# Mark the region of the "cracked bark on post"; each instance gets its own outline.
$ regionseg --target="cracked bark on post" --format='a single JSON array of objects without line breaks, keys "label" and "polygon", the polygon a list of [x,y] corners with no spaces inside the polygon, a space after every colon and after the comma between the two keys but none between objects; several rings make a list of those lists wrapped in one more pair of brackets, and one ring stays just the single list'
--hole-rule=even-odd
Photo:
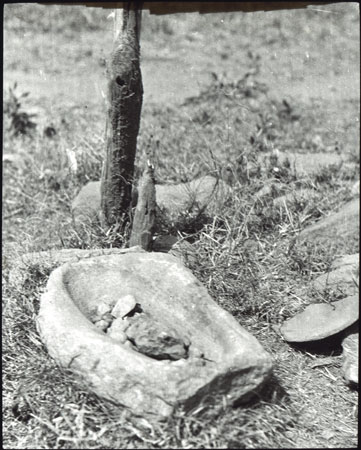
[{"label": "cracked bark on post", "polygon": [[128,2],[123,9],[115,9],[114,26],[114,44],[107,70],[108,80],[108,105],[106,127],[106,153],[102,171],[101,184],[101,207],[100,218],[103,227],[108,227],[116,224],[120,224],[128,213],[130,208],[137,139],[140,124],[143,90],[140,66],[140,47],[139,43],[141,15],[141,2]]}]

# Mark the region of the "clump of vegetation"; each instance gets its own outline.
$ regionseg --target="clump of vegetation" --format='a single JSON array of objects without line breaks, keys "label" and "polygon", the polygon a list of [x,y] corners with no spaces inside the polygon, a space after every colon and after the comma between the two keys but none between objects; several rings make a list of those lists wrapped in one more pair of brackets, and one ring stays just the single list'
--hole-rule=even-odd
[{"label": "clump of vegetation", "polygon": [[36,129],[37,125],[33,120],[36,114],[30,114],[24,110],[23,103],[23,99],[27,98],[30,92],[25,92],[21,94],[16,93],[17,83],[16,81],[13,86],[14,87],[10,87],[6,93],[4,101],[4,114],[8,122],[7,131],[16,136],[21,135],[29,135]]}]

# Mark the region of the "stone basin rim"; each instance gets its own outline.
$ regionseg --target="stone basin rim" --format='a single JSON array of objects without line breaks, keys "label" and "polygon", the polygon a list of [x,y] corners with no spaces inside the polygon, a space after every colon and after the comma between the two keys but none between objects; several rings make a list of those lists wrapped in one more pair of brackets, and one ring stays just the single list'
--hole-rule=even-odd
[{"label": "stone basin rim", "polygon": [[[217,305],[200,282],[200,297],[205,291],[205,303],[210,310],[206,313],[221,322],[216,324],[217,332],[224,333],[229,342],[230,352],[215,366],[213,362],[203,364],[199,357],[192,356],[187,359],[171,360],[158,360],[128,348],[109,337],[95,326],[84,314],[73,300],[63,282],[63,275],[75,265],[111,259],[121,262],[126,254],[99,255],[74,262],[70,261],[60,266],[52,272],[49,278],[46,292],[42,295],[37,323],[38,331],[50,354],[61,366],[67,367],[81,375],[85,374],[85,378],[97,394],[116,402],[137,410],[168,416],[176,405],[183,404],[195,398],[207,396],[208,390],[213,391],[215,387],[229,379],[231,394],[232,402],[243,397],[260,386],[272,371],[272,360],[256,338],[241,327],[234,317]],[[119,380],[119,374],[125,370],[136,377],[142,375],[140,382],[144,390],[139,397],[136,388],[123,379]],[[187,271],[196,279],[183,265],[179,259],[169,254],[138,252],[149,259],[158,258],[168,260]],[[161,386],[156,399],[149,400],[145,387],[153,385],[156,379]],[[130,392],[125,402],[122,396],[125,390]],[[110,365],[107,355],[111,355],[112,359]],[[240,338],[231,340],[231,336]],[[219,346],[223,346],[223,339]]]}]

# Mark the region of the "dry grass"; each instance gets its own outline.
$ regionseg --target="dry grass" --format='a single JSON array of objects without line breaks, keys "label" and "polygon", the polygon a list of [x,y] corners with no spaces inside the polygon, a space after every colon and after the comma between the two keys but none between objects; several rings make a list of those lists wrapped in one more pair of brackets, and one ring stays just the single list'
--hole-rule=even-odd
[{"label": "dry grass", "polygon": [[[307,287],[318,274],[325,272],[339,252],[358,252],[358,242],[351,242],[348,249],[317,245],[299,246],[295,239],[300,230],[352,198],[351,187],[358,177],[359,156],[353,143],[359,132],[353,119],[360,113],[358,103],[346,99],[342,104],[275,98],[263,81],[257,58],[249,56],[246,67],[255,74],[250,77],[215,79],[200,95],[175,108],[145,105],[138,148],[150,147],[155,151],[158,182],[181,182],[207,173],[223,177],[227,166],[231,197],[210,216],[188,217],[163,232],[172,231],[192,243],[194,251],[186,263],[220,305],[236,317],[240,324],[257,337],[274,359],[274,375],[266,387],[252,403],[234,408],[222,404],[218,410],[196,410],[186,415],[180,408],[171,419],[161,422],[135,417],[128,411],[95,396],[72,374],[59,368],[48,356],[34,326],[40,297],[52,267],[39,266],[30,271],[23,285],[13,285],[9,279],[9,271],[16,258],[24,252],[66,248],[103,248],[126,245],[127,234],[103,230],[96,222],[77,229],[72,221],[70,205],[78,189],[88,181],[100,179],[103,144],[103,107],[59,107],[29,96],[21,107],[39,103],[46,111],[45,119],[27,136],[4,135],[4,152],[19,156],[18,162],[4,164],[3,203],[3,387],[4,448],[104,448],[262,448],[357,447],[357,393],[345,384],[341,376],[340,336],[317,347],[291,347],[277,334],[277,326],[300,310],[313,297]],[[337,152],[336,146],[348,158],[350,165],[342,167],[331,166],[309,176],[294,173],[288,165],[269,160],[273,150]],[[68,24],[66,40],[84,28],[100,37],[105,23],[98,21],[100,13],[80,10],[78,16],[61,15],[56,26]],[[17,14],[7,21],[10,32],[20,40],[21,32],[38,27],[38,13],[28,6],[29,14],[26,21]],[[309,187],[315,193],[305,200],[291,199],[285,207],[273,205],[273,196]],[[154,29],[164,41],[179,32],[172,21],[151,19]],[[283,34],[282,46],[295,37],[291,22],[282,22],[271,30]],[[255,194],[269,183],[277,184],[276,190],[258,199]],[[334,27],[342,33],[351,20],[339,15]],[[78,166],[77,174],[70,168],[67,149],[74,151]],[[40,22],[45,34],[54,29],[50,14]],[[328,125],[331,110],[337,117],[337,127],[330,132]],[[314,28],[319,21],[313,12],[308,12],[309,26]],[[57,133],[49,138],[42,133],[50,125]],[[233,35],[239,24],[234,17],[228,32]],[[260,29],[259,45],[271,38]],[[141,167],[144,155],[141,150],[136,163]],[[27,41],[25,46],[31,54],[36,49]],[[192,21],[181,26],[198,28]],[[225,48],[228,41],[224,35],[220,41]],[[247,21],[245,33],[252,29]],[[300,29],[302,22],[292,23]]]}]

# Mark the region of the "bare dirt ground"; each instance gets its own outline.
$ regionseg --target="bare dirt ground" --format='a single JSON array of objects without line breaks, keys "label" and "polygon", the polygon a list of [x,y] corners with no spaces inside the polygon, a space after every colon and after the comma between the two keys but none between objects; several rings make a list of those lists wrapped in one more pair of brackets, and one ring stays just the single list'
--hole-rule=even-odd
[{"label": "bare dirt ground", "polygon": [[[83,234],[73,228],[70,205],[77,192],[88,180],[99,180],[104,147],[105,106],[104,97],[106,90],[105,66],[112,44],[112,22],[108,17],[110,10],[69,6],[43,6],[36,4],[8,4],[5,8],[4,37],[4,93],[17,82],[16,93],[30,92],[21,102],[22,111],[35,113],[36,131],[23,136],[12,135],[12,122],[4,136],[4,152],[16,159],[4,166],[3,215],[4,407],[4,448],[300,448],[357,447],[358,395],[342,380],[340,346],[316,352],[300,350],[282,341],[273,327],[302,309],[310,300],[296,295],[300,288],[306,288],[317,275],[324,273],[336,256],[359,251],[357,238],[341,249],[319,247],[282,254],[281,249],[292,244],[297,233],[352,198],[351,188],[359,177],[360,63],[359,7],[355,2],[264,13],[182,14],[160,17],[143,13],[141,47],[144,96],[139,151],[159,139],[157,166],[158,180],[180,182],[211,171],[210,153],[222,169],[241,153],[265,155],[276,148],[283,152],[317,155],[314,159],[333,162],[340,154],[348,163],[340,168],[336,165],[309,177],[294,178],[287,172],[281,183],[285,192],[311,186],[317,194],[306,202],[292,204],[285,213],[266,204],[251,214],[255,195],[270,179],[266,173],[247,184],[234,183],[232,200],[221,216],[193,231],[179,230],[195,247],[196,263],[190,267],[220,305],[233,314],[247,330],[256,336],[274,358],[275,374],[268,393],[254,404],[235,409],[229,408],[217,416],[211,410],[202,416],[179,414],[163,426],[149,426],[92,395],[70,375],[59,370],[43,348],[34,325],[39,298],[49,273],[32,273],[25,287],[12,285],[7,278],[12,261],[25,252],[64,248],[105,248],[114,244],[104,230],[85,229]],[[68,149],[75,151],[79,166],[76,176],[69,171]],[[339,295],[334,293],[321,301],[331,301]],[[241,83],[248,78],[253,81],[248,87]]]}]

